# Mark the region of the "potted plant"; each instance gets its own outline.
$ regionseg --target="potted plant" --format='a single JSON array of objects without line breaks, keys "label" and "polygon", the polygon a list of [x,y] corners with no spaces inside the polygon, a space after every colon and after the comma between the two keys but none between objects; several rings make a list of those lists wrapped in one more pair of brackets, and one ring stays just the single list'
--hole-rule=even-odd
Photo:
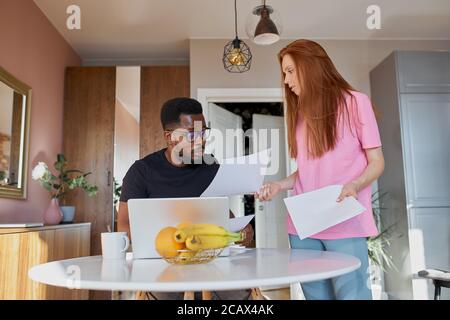
[{"label": "potted plant", "polygon": [[[57,224],[61,222],[68,223],[73,221],[75,213],[75,206],[59,206],[60,201],[64,199],[65,195],[71,190],[78,188],[80,188],[86,192],[90,197],[95,196],[98,192],[98,187],[94,185],[89,184],[86,178],[91,172],[85,173],[77,169],[67,169],[67,161],[63,154],[58,154],[54,167],[58,173],[57,177],[50,171],[46,163],[40,161],[33,170],[32,175],[33,180],[39,181],[44,188],[50,192],[52,200],[44,216],[44,222],[47,224]],[[60,218],[58,222],[58,210],[60,213]]]},{"label": "potted plant", "polygon": [[0,170],[0,185],[5,184],[6,184],[6,179],[8,176],[7,171]]},{"label": "potted plant", "polygon": [[120,199],[122,186],[118,183],[115,177],[113,178],[114,182],[114,192],[113,196],[114,210],[114,223],[116,229],[117,227],[117,222],[118,212],[117,203],[118,203]]}]

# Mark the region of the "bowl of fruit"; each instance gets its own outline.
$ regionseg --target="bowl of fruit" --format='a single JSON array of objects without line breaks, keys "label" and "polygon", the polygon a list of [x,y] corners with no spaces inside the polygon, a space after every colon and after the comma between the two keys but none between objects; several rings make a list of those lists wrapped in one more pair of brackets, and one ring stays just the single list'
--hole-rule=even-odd
[{"label": "bowl of fruit", "polygon": [[185,222],[180,224],[176,227],[167,227],[162,229],[155,238],[155,247],[157,251],[162,257],[166,261],[173,264],[196,264],[207,263],[219,256],[223,249],[230,245],[243,240],[244,233],[233,233],[220,226],[212,224],[194,224]]}]

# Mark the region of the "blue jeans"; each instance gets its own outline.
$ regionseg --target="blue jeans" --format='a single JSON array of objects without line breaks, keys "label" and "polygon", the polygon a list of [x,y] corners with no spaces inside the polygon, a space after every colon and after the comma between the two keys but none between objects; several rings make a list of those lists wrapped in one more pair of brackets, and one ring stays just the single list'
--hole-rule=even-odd
[{"label": "blue jeans", "polygon": [[366,238],[349,238],[333,240],[323,240],[308,238],[301,240],[297,235],[289,235],[290,244],[292,249],[306,249],[338,252],[351,255],[360,259],[361,263],[361,267],[353,272],[331,279],[324,280],[306,283],[302,283],[301,286],[306,299],[309,300],[372,300],[372,296],[369,279],[369,269],[368,250]]}]

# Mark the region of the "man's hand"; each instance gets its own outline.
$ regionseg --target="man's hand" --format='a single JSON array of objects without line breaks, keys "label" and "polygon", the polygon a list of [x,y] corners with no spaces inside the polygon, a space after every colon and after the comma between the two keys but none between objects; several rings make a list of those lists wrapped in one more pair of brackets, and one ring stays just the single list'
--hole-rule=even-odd
[{"label": "man's hand", "polygon": [[254,236],[254,232],[253,228],[251,224],[249,224],[240,232],[244,233],[244,240],[241,242],[239,243],[246,247],[249,247],[252,243]]},{"label": "man's hand", "polygon": [[120,232],[127,232],[127,234],[131,241],[130,225],[129,222],[129,218],[128,207],[127,202],[119,202],[119,207],[117,221],[117,230]]}]

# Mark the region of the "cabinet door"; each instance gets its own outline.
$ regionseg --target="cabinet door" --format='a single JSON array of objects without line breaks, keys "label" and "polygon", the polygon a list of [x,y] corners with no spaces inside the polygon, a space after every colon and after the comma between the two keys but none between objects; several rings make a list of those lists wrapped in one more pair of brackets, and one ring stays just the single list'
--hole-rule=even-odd
[{"label": "cabinet door", "polygon": [[177,97],[190,97],[190,85],[189,66],[146,66],[141,68],[141,90],[140,123],[140,158],[166,147],[166,143],[163,136],[163,130],[160,121],[160,113],[162,105],[168,100]]},{"label": "cabinet door", "polygon": [[430,52],[412,51],[410,52],[397,52],[398,71],[400,86],[400,92],[405,93],[450,93],[450,52]]},{"label": "cabinet door", "polygon": [[450,94],[402,94],[401,99],[401,119],[403,147],[404,145],[403,156],[405,165],[407,197],[408,205],[416,207],[450,206],[450,150],[449,146],[450,140]]},{"label": "cabinet door", "polygon": [[89,245],[90,241],[89,236],[90,231],[89,226],[75,226],[52,230],[45,230],[33,232],[20,232],[0,235],[0,278],[0,300],[11,299],[15,300],[30,299],[48,300],[55,299],[62,299],[75,300],[88,298],[88,290],[72,290],[60,287],[46,285],[32,280],[28,276],[29,269],[34,266],[52,261],[79,257],[89,255]]},{"label": "cabinet door", "polygon": [[[411,265],[412,273],[415,274],[421,270],[429,268],[434,268],[446,270],[450,270],[450,252],[449,248],[450,238],[450,207],[442,208],[413,208],[409,210],[410,229],[409,234]],[[419,299],[430,299],[433,297],[434,287],[430,281],[419,279],[413,281],[414,294],[414,298]],[[450,299],[450,290],[442,289],[442,299]]]},{"label": "cabinet door", "polygon": [[99,192],[95,197],[89,197],[82,189],[67,193],[67,205],[76,205],[76,213],[75,218],[76,222],[91,222],[91,251],[93,255],[101,254],[101,245],[100,234],[107,231],[108,226],[113,227],[113,188],[112,177],[114,153],[115,90],[116,76],[116,67],[75,67],[67,69],[65,88],[64,131],[64,153],[71,167],[93,173],[88,176],[88,181],[98,186]]}]

